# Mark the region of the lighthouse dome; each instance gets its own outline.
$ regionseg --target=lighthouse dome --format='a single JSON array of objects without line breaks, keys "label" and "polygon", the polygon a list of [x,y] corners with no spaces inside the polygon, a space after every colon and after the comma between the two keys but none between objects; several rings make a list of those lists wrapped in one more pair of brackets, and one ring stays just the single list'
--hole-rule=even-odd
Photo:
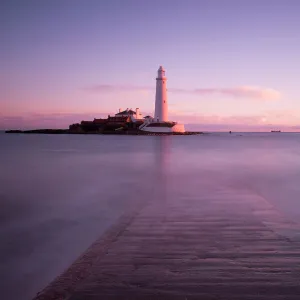
[{"label": "lighthouse dome", "polygon": [[165,69],[161,66],[160,66],[157,72],[158,76],[157,74],[157,78],[161,79],[164,78],[165,78]]}]

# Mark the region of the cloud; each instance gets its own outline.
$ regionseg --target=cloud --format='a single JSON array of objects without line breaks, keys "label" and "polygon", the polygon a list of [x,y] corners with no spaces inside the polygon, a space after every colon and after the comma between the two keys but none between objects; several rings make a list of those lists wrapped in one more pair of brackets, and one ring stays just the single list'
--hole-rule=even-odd
[{"label": "cloud", "polygon": [[227,95],[239,98],[248,98],[266,100],[275,100],[279,99],[281,95],[280,94],[279,92],[273,89],[254,86],[238,86],[240,87],[228,88],[216,88],[202,89],[198,89],[194,90],[194,93],[199,94],[211,94],[213,93]]},{"label": "cloud", "polygon": [[[234,97],[237,98],[248,98],[262,100],[278,100],[281,96],[280,92],[274,89],[255,86],[240,86],[229,88],[197,88],[192,90],[176,88],[168,88],[169,93],[175,93],[201,95],[207,95],[216,94]],[[103,84],[101,85],[96,85],[84,88],[85,91],[96,93],[119,92],[130,91],[134,92],[139,91],[155,92],[155,87],[145,86],[119,85],[115,85]]]},{"label": "cloud", "polygon": [[90,92],[100,93],[103,92],[103,93],[108,92],[114,92],[135,91],[152,91],[153,89],[153,87],[138,86],[124,85],[115,85],[103,84],[99,84],[101,85],[97,85],[86,87],[84,87],[83,90]]}]

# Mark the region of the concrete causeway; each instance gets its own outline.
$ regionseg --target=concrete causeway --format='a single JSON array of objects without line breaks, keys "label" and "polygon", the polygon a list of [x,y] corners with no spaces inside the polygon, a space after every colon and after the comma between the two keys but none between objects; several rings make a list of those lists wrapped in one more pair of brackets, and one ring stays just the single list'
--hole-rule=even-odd
[{"label": "concrete causeway", "polygon": [[198,196],[181,192],[179,186],[176,197],[159,197],[137,204],[135,211],[127,212],[106,234],[97,241],[67,270],[36,296],[35,300],[48,299],[82,300],[107,299],[177,299],[187,300],[196,299],[211,300],[215,299],[238,300],[267,300],[298,300],[300,296],[300,253],[299,226],[287,220],[263,198],[245,191],[226,188],[200,187]]}]

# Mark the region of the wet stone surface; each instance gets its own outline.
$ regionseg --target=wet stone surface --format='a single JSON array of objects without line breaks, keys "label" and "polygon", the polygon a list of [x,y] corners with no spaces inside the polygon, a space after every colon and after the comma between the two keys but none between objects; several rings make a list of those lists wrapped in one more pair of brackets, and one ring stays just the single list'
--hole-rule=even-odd
[{"label": "wet stone surface", "polygon": [[141,202],[135,210],[123,216],[116,225],[97,241],[63,274],[42,291],[35,299],[66,299],[71,300],[94,299],[224,299],[259,299],[286,300],[299,299],[300,291],[300,244],[298,239],[282,234],[288,230],[299,233],[298,225],[288,221],[263,199],[258,196],[241,191],[203,187],[204,193],[195,196],[188,193],[162,199],[157,197],[146,203]]}]

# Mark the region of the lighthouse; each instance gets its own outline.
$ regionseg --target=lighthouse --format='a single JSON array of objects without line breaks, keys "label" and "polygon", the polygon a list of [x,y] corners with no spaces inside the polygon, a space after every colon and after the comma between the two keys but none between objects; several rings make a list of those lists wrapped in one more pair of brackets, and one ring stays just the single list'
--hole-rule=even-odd
[{"label": "lighthouse", "polygon": [[167,91],[167,87],[166,85],[167,79],[165,75],[165,70],[161,65],[158,70],[158,72],[156,80],[156,88],[155,105],[155,109],[154,120],[157,122],[167,122],[168,120],[168,110]]},{"label": "lighthouse", "polygon": [[161,133],[165,133],[169,134],[174,133],[184,133],[185,131],[184,124],[180,124],[176,122],[172,121],[168,119],[168,108],[167,89],[166,85],[167,79],[165,75],[165,69],[161,66],[160,66],[157,73],[156,82],[155,108],[154,117],[146,116],[143,124],[139,126],[139,129],[143,131]]}]

